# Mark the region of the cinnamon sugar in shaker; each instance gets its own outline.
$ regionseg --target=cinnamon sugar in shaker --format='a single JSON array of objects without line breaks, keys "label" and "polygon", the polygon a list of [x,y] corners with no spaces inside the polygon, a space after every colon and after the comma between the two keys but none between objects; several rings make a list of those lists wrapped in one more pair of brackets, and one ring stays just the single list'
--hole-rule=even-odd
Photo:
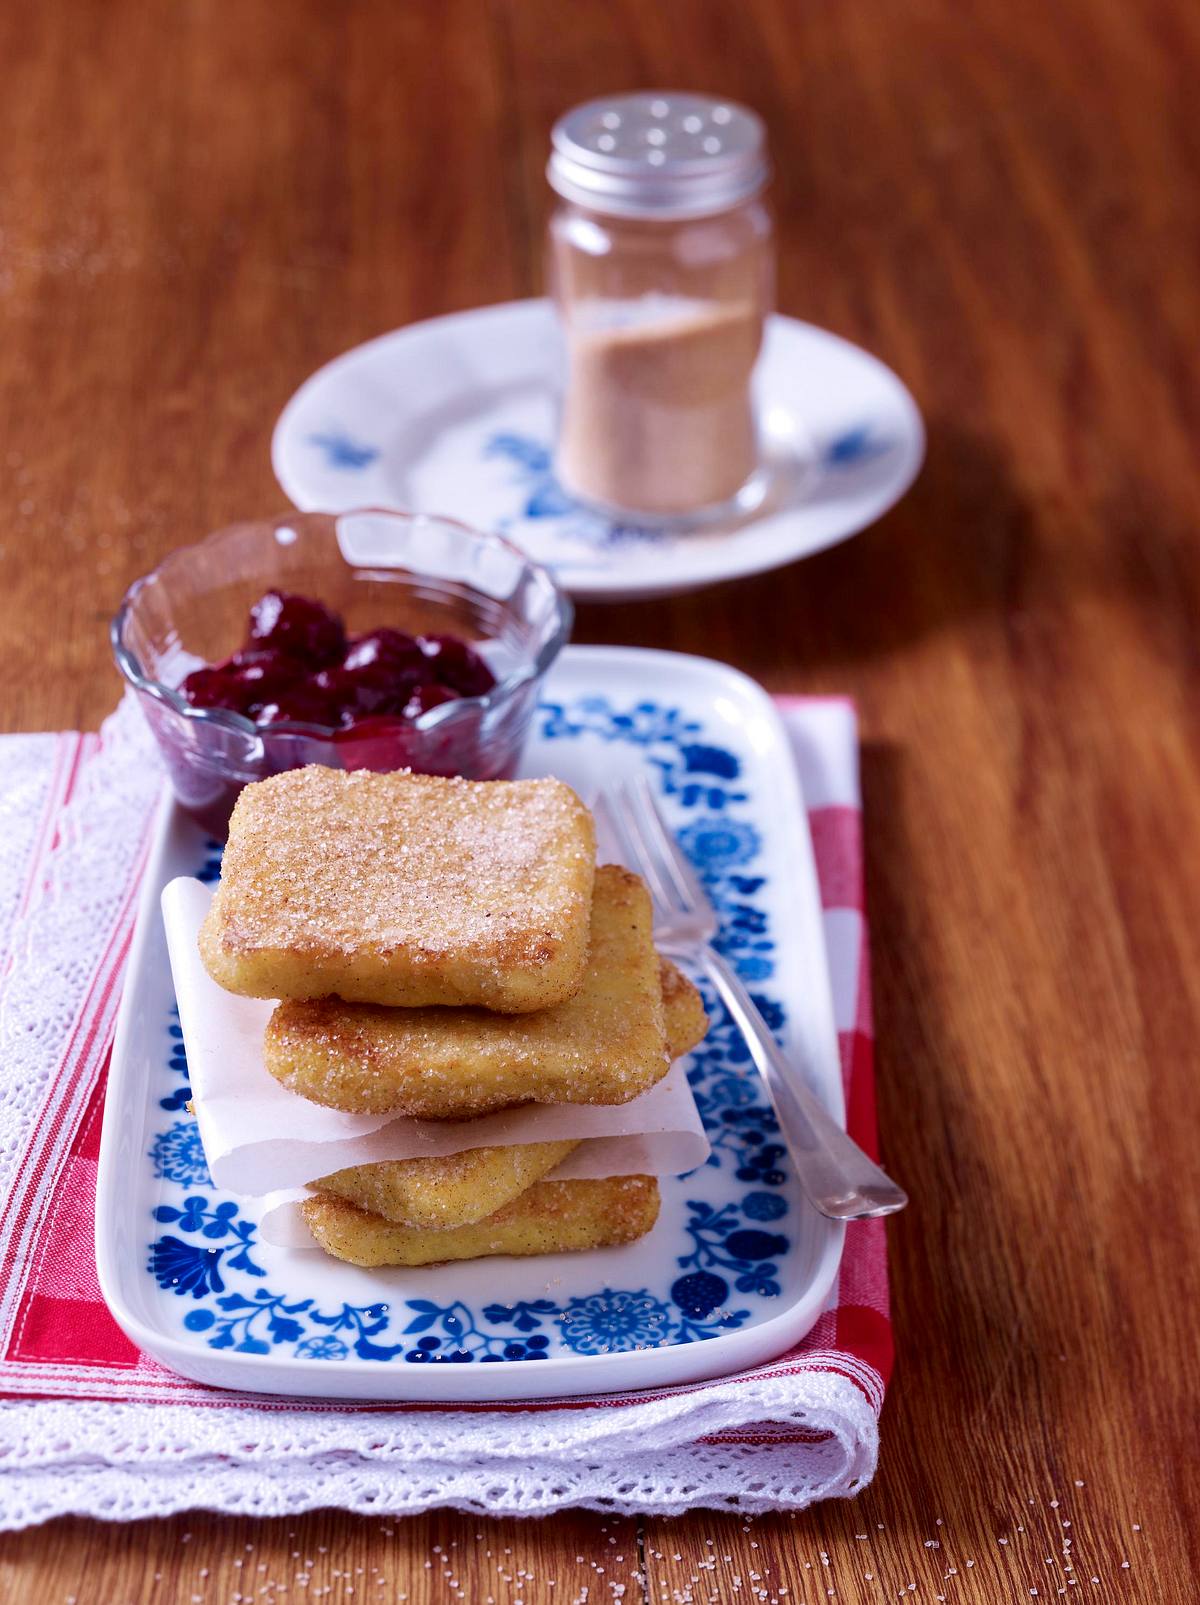
[{"label": "cinnamon sugar in shaker", "polygon": [[572,494],[614,515],[651,520],[685,520],[755,505],[764,484],[750,384],[773,291],[773,225],[762,195],[769,172],[762,121],[752,112],[734,103],[698,95],[662,92],[621,96],[587,103],[566,114],[554,127],[548,178],[561,200],[549,224],[550,276],[566,340],[567,362],[556,462],[558,477]]}]

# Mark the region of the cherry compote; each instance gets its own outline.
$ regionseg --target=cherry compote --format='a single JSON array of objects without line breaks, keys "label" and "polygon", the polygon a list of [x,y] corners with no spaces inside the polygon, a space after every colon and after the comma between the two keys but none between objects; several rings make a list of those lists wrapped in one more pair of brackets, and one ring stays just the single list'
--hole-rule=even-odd
[{"label": "cherry compote", "polygon": [[374,757],[394,768],[413,720],[445,702],[483,695],[497,683],[490,669],[473,646],[453,635],[411,636],[386,626],[349,638],[340,617],[317,600],[272,589],[252,606],[245,645],[223,662],[199,668],[187,676],[179,689],[192,707],[232,709],[265,727],[292,722],[328,726],[367,762]]}]

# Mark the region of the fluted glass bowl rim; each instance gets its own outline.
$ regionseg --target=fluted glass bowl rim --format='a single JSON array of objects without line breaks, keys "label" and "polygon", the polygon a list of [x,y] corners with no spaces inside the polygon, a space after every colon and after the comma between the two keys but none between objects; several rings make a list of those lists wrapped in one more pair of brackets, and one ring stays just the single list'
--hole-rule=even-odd
[{"label": "fluted glass bowl rim", "polygon": [[223,526],[194,541],[173,549],[158,565],[129,585],[108,629],[116,666],[129,685],[200,727],[209,726],[260,741],[278,734],[299,734],[331,742],[342,727],[302,721],[279,721],[266,727],[231,709],[195,707],[175,689],[147,672],[124,638],[125,628],[142,590],[156,580],[168,566],[185,565],[189,556],[229,535],[234,530],[257,524],[272,529],[283,523],[302,524],[313,518],[340,518],[368,514],[414,523],[423,520],[452,527],[473,538],[511,553],[528,573],[545,581],[554,600],[558,622],[533,658],[516,666],[483,695],[461,697],[438,706],[407,722],[412,729],[422,733],[449,725],[477,710],[489,710],[512,700],[525,686],[542,678],[569,639],[574,617],[573,603],[546,565],[539,563],[508,538],[492,531],[481,530],[449,516],[392,508],[369,506],[333,513],[315,510],[283,512],[273,517],[251,519]]}]

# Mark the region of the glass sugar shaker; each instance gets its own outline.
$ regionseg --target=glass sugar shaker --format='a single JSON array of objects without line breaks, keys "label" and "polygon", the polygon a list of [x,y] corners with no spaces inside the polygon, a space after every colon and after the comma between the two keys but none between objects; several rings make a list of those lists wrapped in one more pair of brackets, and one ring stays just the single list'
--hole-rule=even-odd
[{"label": "glass sugar shaker", "polygon": [[754,507],[766,489],[750,384],[773,294],[773,228],[762,193],[770,173],[763,124],[747,107],[706,96],[661,91],[588,101],[564,115],[554,127],[547,179],[561,199],[549,223],[549,273],[565,336],[567,364],[556,457],[557,476],[572,494],[610,514],[652,522],[686,521]]}]

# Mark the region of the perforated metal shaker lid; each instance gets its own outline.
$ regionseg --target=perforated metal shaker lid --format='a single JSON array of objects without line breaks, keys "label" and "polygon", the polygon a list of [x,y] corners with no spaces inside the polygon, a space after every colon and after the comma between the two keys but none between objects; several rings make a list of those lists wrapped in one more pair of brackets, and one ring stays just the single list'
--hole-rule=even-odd
[{"label": "perforated metal shaker lid", "polygon": [[763,123],[755,113],[736,103],[700,95],[663,91],[608,97],[587,102],[566,113],[554,126],[547,175],[551,186],[563,197],[599,211],[627,216],[678,218],[716,213],[754,195],[770,175]]}]

